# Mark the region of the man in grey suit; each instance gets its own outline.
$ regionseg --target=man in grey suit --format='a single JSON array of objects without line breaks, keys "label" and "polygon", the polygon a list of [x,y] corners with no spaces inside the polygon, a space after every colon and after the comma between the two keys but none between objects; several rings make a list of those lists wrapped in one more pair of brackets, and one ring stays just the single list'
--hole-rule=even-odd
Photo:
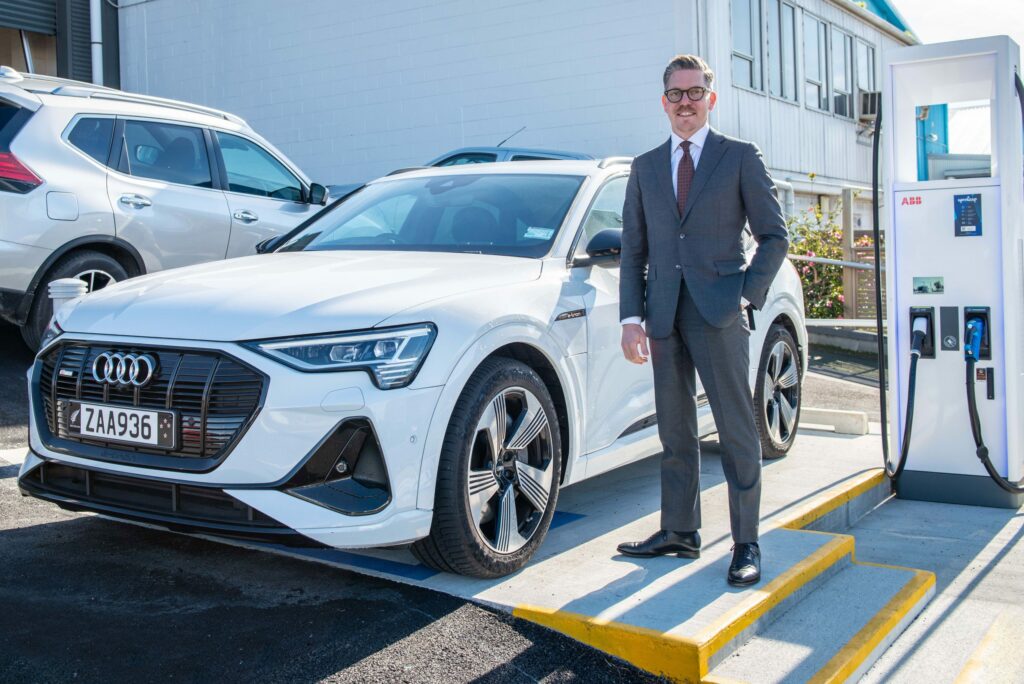
[{"label": "man in grey suit", "polygon": [[[661,529],[645,541],[619,544],[620,553],[639,556],[671,554],[689,558],[699,557],[700,499],[695,370],[699,373],[718,429],[729,498],[733,553],[727,580],[742,587],[760,580],[758,533],[761,478],[761,452],[749,383],[749,329],[743,307],[761,308],[787,251],[788,239],[782,212],[760,152],[754,144],[727,137],[708,127],[708,116],[716,103],[712,71],[699,56],[679,55],[670,62],[664,73],[663,107],[671,126],[671,140],[633,160],[624,206],[620,280],[620,309],[623,354],[634,364],[653,360],[657,419],[663,448]],[[745,260],[743,232],[747,223],[759,247],[749,264]]]}]

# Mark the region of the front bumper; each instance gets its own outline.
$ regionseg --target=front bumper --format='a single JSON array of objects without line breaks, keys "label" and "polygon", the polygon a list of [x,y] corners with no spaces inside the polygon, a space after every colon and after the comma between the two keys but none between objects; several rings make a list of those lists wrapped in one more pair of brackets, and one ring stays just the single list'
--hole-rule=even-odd
[{"label": "front bumper", "polygon": [[[125,338],[113,342],[88,335],[66,335],[63,339],[93,343],[102,342],[114,348],[183,347],[226,354],[266,375],[263,405],[225,458],[208,472],[191,472],[88,457],[89,448],[78,449],[62,440],[57,446],[50,437],[38,387],[38,363],[28,375],[37,382],[30,390],[30,454],[18,481],[26,493],[63,505],[180,530],[199,530],[232,536],[268,535],[279,539],[295,532],[310,540],[340,548],[369,547],[405,543],[428,535],[432,511],[416,509],[422,448],[442,387],[378,390],[364,372],[301,373],[233,344]],[[347,514],[284,490],[346,421],[363,420],[373,426],[391,495],[386,505],[369,513]],[[128,478],[130,482],[155,483],[167,493],[184,487],[224,496],[239,510],[251,509],[257,519],[267,518],[286,532],[252,528],[248,520],[237,530],[238,521],[185,517],[164,502],[160,510],[147,510],[136,502],[97,500],[75,492],[43,490],[31,479],[36,468],[70,467],[93,473],[89,478]]]}]

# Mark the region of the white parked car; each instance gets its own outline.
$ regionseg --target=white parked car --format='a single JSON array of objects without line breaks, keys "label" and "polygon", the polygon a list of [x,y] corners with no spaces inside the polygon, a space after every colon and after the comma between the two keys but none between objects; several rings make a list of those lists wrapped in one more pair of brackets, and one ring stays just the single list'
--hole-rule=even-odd
[{"label": "white parked car", "polygon": [[[379,179],[327,211],[273,253],[183,268],[133,279],[76,300],[60,310],[31,371],[31,450],[18,479],[23,492],[64,506],[181,530],[350,548],[411,544],[420,561],[436,568],[477,576],[500,576],[522,567],[543,540],[562,487],[658,452],[651,367],[626,363],[620,348],[617,250],[628,162],[608,160],[520,162],[422,170]],[[753,333],[750,375],[766,457],[782,456],[795,440],[806,346],[800,283],[788,261],[778,275]],[[701,407],[702,433],[715,431],[706,402]]]}]

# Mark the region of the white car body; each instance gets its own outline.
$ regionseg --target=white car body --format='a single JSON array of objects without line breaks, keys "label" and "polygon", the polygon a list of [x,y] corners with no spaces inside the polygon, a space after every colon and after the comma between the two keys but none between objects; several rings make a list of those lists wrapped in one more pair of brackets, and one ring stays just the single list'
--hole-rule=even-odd
[{"label": "white car body", "polygon": [[[417,171],[376,181],[462,174],[572,174],[585,178],[546,257],[534,258],[458,253],[382,251],[282,252],[187,267],[132,279],[74,301],[56,314],[63,333],[51,346],[76,340],[119,348],[158,346],[218,350],[263,373],[269,382],[257,417],[221,464],[208,472],[180,472],[98,461],[73,452],[48,448],[41,433],[38,390],[32,390],[31,452],[20,473],[23,479],[44,460],[126,476],[213,486],[310,539],[338,548],[373,547],[415,541],[430,533],[439,455],[453,409],[468,380],[484,359],[511,346],[546,363],[558,379],[568,425],[564,425],[562,487],[662,451],[655,425],[623,434],[654,412],[652,365],[635,366],[624,360],[620,347],[617,263],[573,267],[571,257],[593,199],[607,180],[628,174],[629,164],[569,161],[482,165]],[[412,384],[399,389],[379,389],[365,371],[303,373],[239,344],[243,341],[426,323],[434,323],[438,334]],[[377,513],[357,516],[342,514],[276,489],[336,426],[349,416],[369,419],[378,437],[391,486],[391,502]],[[783,321],[793,332],[806,368],[806,338],[800,282],[788,260],[778,275],[750,338],[752,384],[770,323]],[[700,409],[701,434],[715,431],[706,402]]]}]

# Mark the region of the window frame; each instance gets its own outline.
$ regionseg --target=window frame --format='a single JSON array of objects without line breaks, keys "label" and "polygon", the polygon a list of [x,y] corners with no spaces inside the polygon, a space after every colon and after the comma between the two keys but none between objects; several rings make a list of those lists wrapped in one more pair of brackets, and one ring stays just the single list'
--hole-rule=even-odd
[{"label": "window frame", "polygon": [[[575,235],[566,256],[566,264],[567,268],[587,268],[594,265],[594,264],[583,261],[576,263],[576,253],[585,230],[586,219],[590,214],[594,207],[598,198],[605,188],[612,182],[618,179],[626,178],[628,184],[628,179],[630,175],[630,171],[622,171],[605,177],[593,193],[584,211]],[[570,213],[574,210],[570,207]]]},{"label": "window frame", "polygon": [[[793,82],[794,92],[792,98],[776,94],[771,92],[772,81],[771,52],[771,36],[765,41],[768,51],[768,70],[769,82],[767,92],[770,97],[776,100],[797,106],[802,103],[801,90],[802,75],[800,59],[801,55],[800,45],[802,36],[800,32],[800,7],[787,0],[767,0],[779,7],[779,49],[780,55],[781,85],[785,85],[785,61],[782,48],[783,7],[788,7],[792,10],[793,34],[792,52]],[[767,13],[764,21],[769,22]]]},{"label": "window frame", "polygon": [[[830,92],[831,85],[829,81],[831,65],[829,36],[831,24],[823,18],[803,9],[801,27],[801,45],[803,54],[801,87],[804,91],[803,104],[809,110],[825,114],[832,114]],[[815,29],[819,39],[824,39],[824,47],[819,46],[818,53],[821,81],[814,81],[809,77],[807,68],[806,33],[808,19],[815,21]],[[821,88],[827,107],[823,109],[819,106],[820,102],[812,104],[806,96],[806,88],[808,84],[816,85]],[[824,36],[821,35],[820,27],[824,27]],[[824,64],[819,60],[824,56]]]},{"label": "window frame", "polygon": [[[292,167],[262,144],[253,138],[239,131],[232,131],[215,128],[207,128],[208,143],[212,145],[215,151],[214,159],[216,164],[221,188],[225,194],[296,204],[309,204],[310,190],[308,185],[301,176]],[[221,133],[238,137],[243,139],[257,147],[280,164],[298,182],[300,189],[300,200],[292,200],[259,195],[231,190],[218,136]]]},{"label": "window frame", "polygon": [[[200,124],[187,123],[177,120],[163,119],[152,117],[128,115],[117,115],[116,117],[107,169],[135,181],[159,182],[178,187],[206,191],[223,191],[219,169],[212,146],[211,137],[206,127]],[[141,122],[184,127],[198,129],[202,135],[204,141],[211,178],[211,187],[209,188],[142,176],[138,176],[131,173],[129,164],[127,172],[123,167],[127,164],[127,145],[124,133],[127,122]]]},{"label": "window frame", "polygon": [[[855,120],[857,115],[856,108],[856,71],[855,67],[856,49],[856,39],[852,34],[830,23],[828,56],[829,66],[829,102],[833,115],[843,120]],[[836,87],[834,49],[837,35],[842,37],[843,47],[846,52],[848,91],[840,90]],[[848,115],[839,113],[835,104],[836,95],[848,97]]]},{"label": "window frame", "polygon": [[[856,113],[859,118],[860,112],[861,92],[878,92],[877,49],[875,45],[857,36],[854,42],[855,60],[854,58],[855,99]],[[868,49],[871,63],[869,68],[870,70],[871,90],[861,90],[860,83],[861,74],[859,60],[858,49],[862,46]]]},{"label": "window frame", "polygon": [[[121,132],[118,125],[118,116],[110,113],[80,113],[75,115],[65,127],[61,134],[60,138],[65,145],[77,154],[91,163],[100,167],[105,171],[114,169],[116,158],[120,151],[117,143],[118,137]],[[113,121],[113,125],[110,144],[106,161],[102,162],[92,157],[70,142],[70,134],[82,119],[109,119]]]},{"label": "window frame", "polygon": [[[768,91],[765,87],[765,63],[764,46],[765,26],[766,18],[761,0],[748,0],[751,14],[749,18],[751,28],[757,27],[757,39],[752,35],[751,40],[754,50],[753,54],[747,54],[736,50],[734,42],[733,8],[736,0],[730,0],[730,59],[729,70],[731,85],[742,90],[768,96]],[[734,78],[733,61],[735,57],[750,62],[751,74],[756,76],[758,84],[752,85],[737,83]]]}]

